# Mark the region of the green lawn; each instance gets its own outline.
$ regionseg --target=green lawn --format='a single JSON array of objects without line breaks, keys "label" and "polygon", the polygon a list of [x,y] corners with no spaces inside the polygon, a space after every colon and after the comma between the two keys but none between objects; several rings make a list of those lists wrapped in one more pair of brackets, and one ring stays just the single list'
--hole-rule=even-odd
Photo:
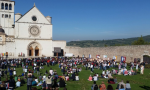
[{"label": "green lawn", "polygon": [[[150,69],[145,69],[144,74],[145,75],[140,75],[140,74],[132,76],[114,75],[117,77],[118,82],[121,82],[119,81],[124,80],[125,83],[128,79],[130,81],[131,87],[132,90],[150,90]],[[67,83],[67,86],[66,86],[68,90],[91,90],[91,85],[94,83],[92,82],[87,80],[90,74],[93,75],[95,73],[96,73],[100,74],[102,71],[103,70],[95,69],[94,68],[94,73],[91,73],[90,70],[85,70],[85,68],[83,67],[81,72],[79,72],[79,76],[80,80],[78,81],[69,81],[65,82]],[[50,66],[50,67],[44,66],[44,69],[42,69],[39,71],[43,74],[42,75],[46,72],[45,71],[50,69],[51,68],[54,70],[56,70],[59,76],[62,75],[62,74],[59,68],[58,69],[58,65],[54,65],[56,66]],[[100,78],[97,82],[98,85],[101,84],[101,81],[104,81],[106,85],[108,85],[107,80],[108,79],[104,79]],[[22,73],[23,72],[21,66],[20,68],[16,68],[17,74],[17,75],[21,75]],[[24,85],[19,88],[15,89],[16,90],[27,90],[27,85]],[[115,89],[117,85],[118,84],[112,84],[112,85],[114,89],[115,90]],[[40,87],[36,87],[40,90],[41,90],[41,86],[38,86]],[[5,80],[4,76],[3,78],[2,76],[2,81]],[[34,74],[36,78],[37,76],[36,72],[35,74]],[[63,90],[63,88],[58,89],[61,90]],[[80,67],[82,66],[77,66]]]}]

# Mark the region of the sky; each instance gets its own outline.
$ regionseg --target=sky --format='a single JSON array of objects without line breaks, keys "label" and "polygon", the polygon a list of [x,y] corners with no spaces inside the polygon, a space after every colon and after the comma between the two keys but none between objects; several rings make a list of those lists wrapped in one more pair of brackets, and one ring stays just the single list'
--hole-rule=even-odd
[{"label": "sky", "polygon": [[117,39],[121,39],[133,37],[140,37],[141,35],[145,36],[146,35],[150,35],[150,0],[14,0],[15,2],[15,13],[19,13],[24,14],[33,7],[34,3],[35,3],[37,8],[46,16],[51,16],[52,18],[53,30],[53,40],[77,41],[84,40],[100,40]]}]

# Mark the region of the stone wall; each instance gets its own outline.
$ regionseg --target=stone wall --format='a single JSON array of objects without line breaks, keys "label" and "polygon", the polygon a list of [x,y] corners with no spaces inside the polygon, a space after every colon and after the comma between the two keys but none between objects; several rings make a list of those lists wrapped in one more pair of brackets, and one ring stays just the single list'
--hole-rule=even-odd
[{"label": "stone wall", "polygon": [[72,53],[76,56],[78,56],[78,54],[81,58],[84,53],[85,57],[86,57],[90,56],[88,55],[91,54],[92,58],[96,58],[96,55],[100,55],[102,59],[103,57],[103,55],[107,55],[107,57],[112,59],[114,57],[112,56],[117,56],[117,61],[120,61],[121,60],[121,56],[125,56],[128,63],[129,62],[134,61],[134,58],[140,58],[142,62],[143,60],[143,55],[150,55],[150,45],[133,45],[129,46],[118,46],[102,47],[90,47],[86,48],[76,47],[65,47],[69,49],[69,51],[67,52]]}]

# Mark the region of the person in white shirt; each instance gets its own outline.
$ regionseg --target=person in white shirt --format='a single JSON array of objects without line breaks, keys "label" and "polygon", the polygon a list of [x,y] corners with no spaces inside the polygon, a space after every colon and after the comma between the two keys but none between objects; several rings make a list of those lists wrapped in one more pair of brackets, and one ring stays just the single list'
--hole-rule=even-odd
[{"label": "person in white shirt", "polygon": [[52,76],[53,76],[53,71],[51,67],[50,71],[49,71]]},{"label": "person in white shirt", "polygon": [[104,69],[102,72],[103,76],[105,73]]},{"label": "person in white shirt", "polygon": [[93,65],[91,63],[91,74],[93,71]]},{"label": "person in white shirt", "polygon": [[79,77],[77,73],[75,79],[76,77],[76,81],[80,80],[79,79]]},{"label": "person in white shirt", "polygon": [[38,83],[38,79],[36,77],[35,79],[36,83]]},{"label": "person in white shirt", "polygon": [[13,75],[16,75],[16,70],[14,70],[13,73]]},{"label": "person in white shirt", "polygon": [[25,74],[27,74],[27,68],[23,69],[25,70]]},{"label": "person in white shirt", "polygon": [[44,74],[43,78],[43,82],[46,81],[46,75]]},{"label": "person in white shirt", "polygon": [[98,78],[95,74],[93,77],[94,82],[95,81],[99,80],[98,79]]}]

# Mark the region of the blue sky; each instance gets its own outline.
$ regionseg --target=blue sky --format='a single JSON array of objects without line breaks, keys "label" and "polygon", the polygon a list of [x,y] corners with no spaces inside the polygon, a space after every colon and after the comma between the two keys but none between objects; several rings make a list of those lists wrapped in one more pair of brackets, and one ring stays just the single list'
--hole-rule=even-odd
[{"label": "blue sky", "polygon": [[53,39],[56,40],[76,41],[81,40],[102,40],[123,38],[138,37],[142,35],[144,36],[146,35],[150,35],[150,0],[13,0],[16,1],[15,6],[15,13],[19,13],[23,14],[33,7],[34,2],[39,10],[46,16],[48,16],[48,15],[52,17],[53,31]]}]

